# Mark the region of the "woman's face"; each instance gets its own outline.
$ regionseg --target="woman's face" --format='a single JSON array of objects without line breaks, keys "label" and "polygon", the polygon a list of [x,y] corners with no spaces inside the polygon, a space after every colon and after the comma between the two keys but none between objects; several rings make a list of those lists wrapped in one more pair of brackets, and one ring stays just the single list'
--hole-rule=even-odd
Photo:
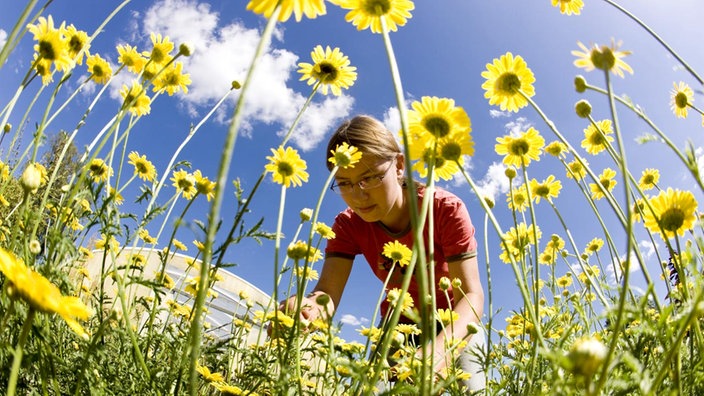
[{"label": "woman's face", "polygon": [[[403,175],[403,156],[399,154],[396,158],[388,160],[376,158],[363,159],[352,168],[338,170],[335,177],[335,183],[342,186],[340,190],[340,195],[349,207],[364,220],[368,222],[380,221],[392,230],[401,225],[399,222],[400,218],[406,212],[404,208],[403,189],[399,182],[399,177]],[[363,189],[359,184],[371,186]]]}]

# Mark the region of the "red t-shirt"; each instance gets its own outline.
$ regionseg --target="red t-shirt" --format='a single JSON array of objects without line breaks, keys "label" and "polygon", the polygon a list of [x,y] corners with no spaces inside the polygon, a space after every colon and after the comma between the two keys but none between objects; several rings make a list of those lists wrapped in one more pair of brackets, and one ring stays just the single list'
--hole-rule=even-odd
[{"label": "red t-shirt", "polygon": [[[475,237],[475,230],[465,205],[458,197],[448,191],[436,188],[433,202],[434,230],[435,285],[437,309],[446,309],[451,307],[442,291],[437,284],[442,276],[449,277],[448,261],[462,260],[476,256],[477,243]],[[359,254],[363,255],[376,276],[383,282],[387,279],[392,261],[381,254],[385,243],[397,240],[412,249],[413,237],[410,226],[405,230],[398,233],[391,232],[380,222],[367,222],[362,219],[349,208],[336,216],[332,229],[337,236],[333,239],[328,240],[325,252],[327,257],[342,257],[352,259]],[[386,291],[396,288],[401,289],[404,269],[400,269],[397,264],[387,286]],[[414,306],[418,308],[418,286],[414,274],[408,289],[414,301]],[[426,190],[423,186],[417,189],[419,207]],[[385,316],[388,310],[388,303],[385,298],[381,306],[381,316]],[[427,255],[428,252],[428,225],[426,220],[424,235]],[[453,295],[451,287],[448,293],[452,302]],[[408,321],[402,317],[401,322]]]}]

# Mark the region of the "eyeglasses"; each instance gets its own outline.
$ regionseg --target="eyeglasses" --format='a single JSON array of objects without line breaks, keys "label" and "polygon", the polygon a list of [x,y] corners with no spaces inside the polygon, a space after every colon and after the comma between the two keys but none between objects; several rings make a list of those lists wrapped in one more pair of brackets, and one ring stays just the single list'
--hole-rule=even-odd
[{"label": "eyeglasses", "polygon": [[351,194],[354,190],[354,185],[358,186],[360,190],[367,190],[376,188],[381,186],[384,178],[388,173],[389,169],[394,165],[395,161],[392,160],[389,165],[386,169],[382,174],[374,175],[366,177],[360,180],[355,183],[349,182],[341,182],[337,184],[333,184],[329,187],[335,192],[342,195]]}]

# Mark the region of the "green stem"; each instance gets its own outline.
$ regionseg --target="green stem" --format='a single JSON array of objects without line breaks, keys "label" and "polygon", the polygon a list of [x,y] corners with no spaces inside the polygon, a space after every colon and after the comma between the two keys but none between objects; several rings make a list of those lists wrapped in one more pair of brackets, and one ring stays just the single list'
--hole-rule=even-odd
[{"label": "green stem", "polygon": [[196,371],[200,350],[202,328],[201,321],[201,314],[205,300],[207,289],[209,270],[212,260],[212,249],[219,223],[218,219],[220,214],[226,184],[235,146],[236,139],[243,114],[245,99],[257,65],[269,42],[272,35],[281,10],[281,6],[279,3],[269,17],[241,90],[225,140],[221,157],[213,200],[208,217],[207,235],[204,245],[203,257],[198,291],[193,309],[194,312],[189,334],[190,355],[189,384],[189,394],[193,396],[197,395],[197,375]]},{"label": "green stem", "polygon": [[11,369],[7,392],[7,396],[14,396],[16,389],[17,381],[20,367],[24,351],[24,347],[29,331],[30,331],[35,314],[34,308],[30,307],[27,316],[25,320],[15,349],[12,367]]}]

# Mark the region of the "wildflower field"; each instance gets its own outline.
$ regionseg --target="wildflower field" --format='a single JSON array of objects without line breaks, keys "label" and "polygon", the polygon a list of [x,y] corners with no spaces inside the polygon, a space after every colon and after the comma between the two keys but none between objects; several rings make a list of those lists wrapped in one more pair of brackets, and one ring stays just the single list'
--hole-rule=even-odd
[{"label": "wildflower field", "polygon": [[[308,322],[299,313],[279,311],[277,302],[292,296],[302,297],[317,278],[326,239],[335,238],[326,205],[341,205],[327,194],[336,170],[355,166],[361,155],[354,146],[337,146],[329,174],[322,156],[309,156],[311,117],[325,118],[324,105],[341,106],[359,81],[390,88],[393,124],[404,150],[408,180],[422,180],[430,191],[438,187],[466,190],[477,233],[486,304],[481,324],[469,332],[487,338],[487,349],[476,356],[486,370],[486,395],[704,395],[704,279],[702,225],[698,204],[704,191],[701,137],[704,127],[701,72],[644,21],[614,0],[540,0],[554,16],[579,19],[586,6],[608,8],[612,19],[632,26],[676,67],[678,79],[657,95],[670,118],[640,105],[641,98],[620,91],[619,84],[644,72],[631,66],[632,52],[619,39],[591,44],[587,36],[560,59],[529,58],[506,48],[493,48],[497,56],[482,60],[481,83],[466,90],[466,97],[449,97],[426,90],[416,97],[404,89],[404,68],[422,68],[432,55],[395,51],[394,36],[415,23],[428,23],[418,11],[429,5],[407,0],[254,0],[236,2],[237,15],[255,16],[259,21],[243,74],[223,86],[219,98],[186,102],[208,76],[192,74],[188,67],[199,52],[198,42],[178,42],[161,30],[112,41],[103,39],[121,14],[140,16],[130,0],[116,1],[88,27],[53,16],[57,1],[28,0],[0,31],[0,367],[0,391],[6,394],[89,395],[250,395],[467,394],[458,381],[472,375],[452,366],[436,372],[430,355],[418,354],[412,335],[454,325],[453,311],[435,309],[433,301],[414,304],[402,288],[383,293],[381,284],[355,293],[376,295],[350,340],[349,322],[336,317]],[[270,83],[271,92],[286,92],[289,84],[305,90],[283,130],[274,137],[257,134],[250,117],[257,112],[263,125],[282,120],[260,109],[256,71],[272,71],[272,55],[287,56],[269,47],[287,31],[325,18],[354,35],[374,38],[380,52],[374,68],[358,66],[345,48],[321,42],[297,56],[295,75],[283,88]],[[227,323],[211,323],[220,284],[250,268],[272,280],[270,298],[254,298],[249,289],[229,290],[237,304],[226,309]],[[432,278],[433,256],[397,243],[388,246],[385,255],[423,285],[447,290],[459,280]],[[533,72],[540,63],[568,63],[573,72],[561,98],[540,97],[539,81],[562,78]],[[254,173],[236,164],[241,139],[269,144]],[[507,132],[476,124],[475,114],[489,112],[503,118],[520,114],[533,120]],[[581,98],[571,104],[567,131],[540,101],[558,102],[577,93]],[[505,188],[491,192],[479,174],[493,161]],[[208,155],[195,155],[188,147],[204,128],[219,131],[208,138]],[[152,3],[202,11],[210,8],[194,0],[159,0]],[[414,225],[433,220],[423,206],[409,214]],[[434,347],[457,353],[468,340],[453,339]],[[167,113],[189,113],[191,125],[175,125]],[[375,306],[385,298],[393,309],[380,319]],[[401,312],[418,319],[416,325],[398,324]],[[177,278],[166,272],[176,262],[185,264]],[[454,63],[446,73],[465,74],[466,67]],[[663,153],[643,164],[642,151],[655,152]],[[180,21],[179,28],[187,32],[194,21]],[[356,37],[339,39],[354,47]],[[440,22],[430,30],[442,34]]]}]

